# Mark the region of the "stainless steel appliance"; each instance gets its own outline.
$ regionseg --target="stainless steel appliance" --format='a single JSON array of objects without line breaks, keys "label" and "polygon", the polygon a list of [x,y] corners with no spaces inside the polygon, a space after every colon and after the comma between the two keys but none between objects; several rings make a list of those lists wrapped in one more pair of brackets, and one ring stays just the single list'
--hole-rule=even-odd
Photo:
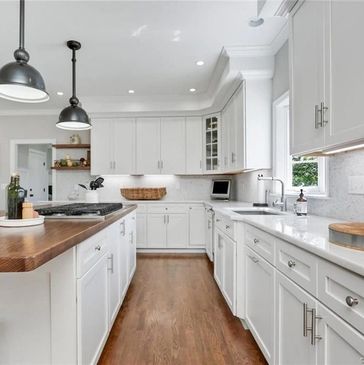
[{"label": "stainless steel appliance", "polygon": [[45,216],[46,219],[105,219],[106,216],[114,212],[123,208],[123,203],[74,203],[72,204],[62,205],[40,208],[35,209],[39,214]]}]

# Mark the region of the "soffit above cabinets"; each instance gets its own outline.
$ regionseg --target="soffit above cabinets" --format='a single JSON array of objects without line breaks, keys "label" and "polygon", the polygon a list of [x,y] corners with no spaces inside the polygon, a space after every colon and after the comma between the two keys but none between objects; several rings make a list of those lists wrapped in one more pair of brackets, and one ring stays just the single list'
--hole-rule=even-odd
[{"label": "soffit above cabinets", "polygon": [[[283,17],[267,17],[261,27],[254,29],[248,26],[248,19],[256,13],[256,1],[145,1],[35,1],[27,1],[27,30],[26,45],[31,51],[31,62],[43,73],[52,100],[42,105],[24,105],[0,100],[0,109],[4,112],[13,110],[18,111],[61,110],[67,103],[71,78],[68,63],[63,61],[69,56],[64,46],[66,39],[77,38],[84,44],[78,62],[79,98],[90,112],[103,108],[115,111],[125,109],[140,111],[151,110],[201,110],[211,105],[215,74],[218,70],[218,60],[224,46],[239,45],[245,47],[270,46],[287,22]],[[17,40],[18,11],[16,1],[0,1],[0,13],[6,15],[0,25],[0,33],[7,37],[1,37],[0,59],[7,61]],[[204,60],[204,66],[196,66],[197,60]],[[135,90],[135,94],[128,94],[129,89]],[[189,88],[196,88],[196,92],[192,94]],[[56,95],[60,90],[64,95]],[[67,18],[67,27],[63,26]]]}]

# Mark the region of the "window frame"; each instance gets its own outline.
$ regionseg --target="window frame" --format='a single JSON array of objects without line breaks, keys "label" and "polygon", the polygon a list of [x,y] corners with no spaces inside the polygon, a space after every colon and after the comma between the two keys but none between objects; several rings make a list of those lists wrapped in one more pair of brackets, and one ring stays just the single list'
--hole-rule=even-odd
[{"label": "window frame", "polygon": [[[289,120],[290,116],[289,109],[289,91],[286,91],[279,97],[273,101],[272,149],[272,166],[273,176],[281,177],[286,186],[286,195],[292,195],[296,196],[300,191],[301,187],[292,187],[292,164],[290,150],[290,124]],[[318,186],[312,187],[304,187],[305,195],[311,196],[324,197],[328,197],[328,159],[324,157],[317,157],[318,167]],[[281,160],[279,166],[277,161],[278,147],[282,150],[278,153],[285,156],[283,163]],[[283,129],[278,125],[279,121],[281,124],[284,117],[288,128]],[[279,193],[278,187],[274,186],[274,193]],[[277,146],[279,142],[281,142],[281,147]],[[278,127],[280,132],[280,136],[278,136]],[[282,134],[282,130],[286,131]]]}]

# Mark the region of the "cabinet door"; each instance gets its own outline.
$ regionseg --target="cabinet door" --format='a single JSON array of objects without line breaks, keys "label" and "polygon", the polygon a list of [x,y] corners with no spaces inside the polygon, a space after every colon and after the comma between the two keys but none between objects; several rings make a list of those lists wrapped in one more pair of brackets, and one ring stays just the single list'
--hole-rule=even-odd
[{"label": "cabinet door", "polygon": [[122,118],[114,121],[114,129],[113,133],[114,141],[114,163],[113,165],[114,169],[113,174],[135,174],[136,170],[135,163],[136,148],[135,119],[133,118]]},{"label": "cabinet door", "polygon": [[108,229],[109,233],[110,251],[107,256],[108,257],[109,297],[109,322],[111,327],[115,319],[118,312],[120,301],[121,294],[120,291],[120,249],[119,238],[118,225],[113,225]]},{"label": "cabinet door", "polygon": [[108,264],[107,253],[81,278],[77,280],[77,319],[78,323],[77,327],[78,331],[78,364],[95,364],[107,338],[109,326],[108,305]]},{"label": "cabinet door", "polygon": [[344,365],[360,365],[364,363],[364,336],[354,329],[325,307],[319,303],[318,306],[318,316],[322,318],[317,321],[317,334],[321,339],[317,339],[317,364]]},{"label": "cabinet door", "polygon": [[220,117],[219,113],[214,115],[204,117],[204,157],[205,161],[204,166],[204,172],[216,172],[223,168],[223,164],[220,163],[221,155],[221,142],[220,137],[221,132]]},{"label": "cabinet door", "polygon": [[202,207],[189,207],[189,246],[196,247],[206,247],[205,238],[205,208],[201,206]]},{"label": "cabinet door", "polygon": [[221,291],[222,291],[223,287],[223,243],[224,245],[223,239],[223,235],[218,231],[220,230],[215,229],[214,234],[214,276],[215,280]]},{"label": "cabinet door", "polygon": [[148,214],[147,219],[147,226],[148,248],[165,248],[167,245],[166,224],[167,220],[166,219],[166,215],[162,214]]},{"label": "cabinet door", "polygon": [[137,174],[160,174],[160,118],[138,118],[136,121],[136,164]]},{"label": "cabinet door", "polygon": [[291,124],[291,153],[295,154],[312,151],[323,147],[324,143],[324,128],[315,128],[315,105],[319,106],[324,100],[323,94],[324,80],[324,30],[324,13],[325,1],[305,1],[293,11],[290,17],[290,84]]},{"label": "cabinet door", "polygon": [[[261,257],[253,251],[246,247],[246,255],[245,259],[246,271],[246,320],[252,333],[264,355],[269,363],[273,363],[274,359],[274,316],[275,312],[274,299],[274,294],[275,272],[274,268]],[[283,362],[279,364],[293,364]]]},{"label": "cabinet door", "polygon": [[201,117],[187,117],[186,120],[186,174],[202,174],[202,159],[203,161],[202,152],[202,143],[203,139],[202,132],[202,121]]},{"label": "cabinet door", "polygon": [[210,261],[213,261],[213,235],[212,218],[207,214],[205,214],[205,231],[206,251],[208,258],[209,256]]},{"label": "cabinet door", "polygon": [[221,115],[221,167],[223,171],[228,171],[230,166],[229,165],[229,141],[231,122],[231,103],[229,102],[226,107],[222,110]]},{"label": "cabinet door", "polygon": [[315,346],[311,346],[311,341],[312,331],[306,330],[306,336],[304,336],[304,328],[310,328],[312,324],[312,318],[310,312],[304,313],[306,304],[308,311],[316,307],[316,300],[294,283],[277,271],[276,275],[276,330],[275,335],[276,341],[276,363],[283,365],[299,364],[306,365],[315,364]]},{"label": "cabinet door", "polygon": [[129,245],[128,250],[128,282],[130,283],[131,280],[135,272],[136,266],[136,217],[135,213],[131,213],[133,214],[129,215],[126,221],[127,227],[128,241]]},{"label": "cabinet door", "polygon": [[136,220],[136,242],[137,248],[146,248],[147,246],[147,214],[137,213]]},{"label": "cabinet door", "polygon": [[328,108],[326,115],[328,123],[325,127],[325,145],[330,146],[362,139],[364,138],[364,116],[361,109],[364,100],[363,95],[364,75],[363,71],[364,57],[364,51],[363,47],[359,46],[362,42],[364,27],[362,20],[364,12],[364,1],[325,1],[326,13],[326,37],[325,41],[327,53],[325,67],[326,89],[328,93],[326,96],[326,104]]},{"label": "cabinet door", "polygon": [[120,288],[121,298],[124,298],[127,291],[128,285],[128,275],[129,271],[128,262],[128,254],[129,250],[128,239],[126,228],[126,218],[123,218],[121,221],[117,222],[117,228],[119,236],[118,236],[120,248],[120,252],[119,256],[120,262],[119,268],[120,272]]},{"label": "cabinet door", "polygon": [[186,170],[186,152],[185,129],[185,118],[181,117],[177,117],[173,118],[161,118],[161,172],[164,174],[185,174]]},{"label": "cabinet door", "polygon": [[223,246],[223,293],[228,304],[234,315],[235,314],[236,302],[236,243],[226,236],[224,239]]},{"label": "cabinet door", "polygon": [[229,144],[229,154],[231,169],[234,171],[242,171],[245,167],[244,161],[245,155],[244,156],[245,146],[245,105],[244,84],[239,87],[239,88],[233,96],[232,101],[234,110],[233,115],[234,116],[232,125],[230,129]]},{"label": "cabinet door", "polygon": [[187,247],[189,238],[188,235],[188,214],[184,213],[179,214],[169,214],[166,216],[167,222],[167,248],[183,248]]},{"label": "cabinet door", "polygon": [[113,132],[112,134],[113,123],[109,120],[92,120],[91,139],[91,175],[113,174]]}]

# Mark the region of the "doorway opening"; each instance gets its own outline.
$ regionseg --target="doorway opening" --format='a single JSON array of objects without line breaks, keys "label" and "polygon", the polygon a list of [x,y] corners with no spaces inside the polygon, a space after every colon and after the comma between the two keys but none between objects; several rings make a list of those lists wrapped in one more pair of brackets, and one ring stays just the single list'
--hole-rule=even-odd
[{"label": "doorway opening", "polygon": [[52,147],[56,140],[13,140],[11,143],[11,161],[10,165],[11,173],[15,172],[19,174],[20,178],[20,185],[27,190],[27,200],[31,202],[38,202],[51,201],[55,199],[54,193],[55,185],[55,179],[54,172],[51,167],[54,159],[54,150]]}]

